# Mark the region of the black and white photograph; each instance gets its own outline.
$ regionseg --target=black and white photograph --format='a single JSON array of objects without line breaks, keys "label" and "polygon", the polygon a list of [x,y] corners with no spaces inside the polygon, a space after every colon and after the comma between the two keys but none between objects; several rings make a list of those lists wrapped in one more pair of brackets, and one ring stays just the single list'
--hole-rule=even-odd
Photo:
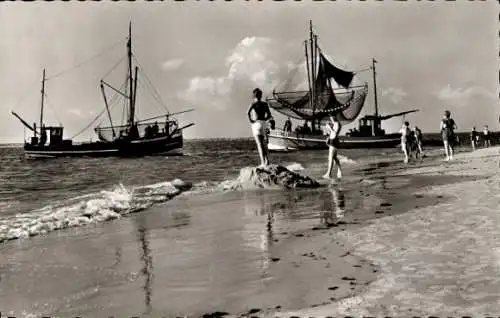
[{"label": "black and white photograph", "polygon": [[154,318],[335,317],[483,317],[500,315],[500,71],[499,2],[493,0],[379,1],[168,0],[156,1],[5,1],[0,4],[0,316],[29,318],[146,317]]}]

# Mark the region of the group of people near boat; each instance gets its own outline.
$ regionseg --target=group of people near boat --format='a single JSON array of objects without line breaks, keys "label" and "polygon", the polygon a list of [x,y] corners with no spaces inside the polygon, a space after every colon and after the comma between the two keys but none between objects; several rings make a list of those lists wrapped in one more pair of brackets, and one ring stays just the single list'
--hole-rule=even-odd
[{"label": "group of people near boat", "polygon": [[473,127],[471,133],[470,132],[470,137],[471,145],[474,152],[476,149],[479,145],[482,139],[484,147],[490,147],[491,145],[491,134],[487,125],[485,125],[481,134],[477,131],[475,126]]},{"label": "group of people near boat", "polygon": [[413,153],[416,159],[423,156],[422,143],[422,132],[416,125],[413,130],[410,129],[408,121],[405,121],[402,127],[399,132],[401,135],[401,146],[404,156],[404,162],[408,163],[410,155]]},{"label": "group of people near boat", "polygon": [[[250,106],[247,113],[251,126],[253,135],[256,142],[261,164],[259,167],[264,167],[269,165],[267,142],[268,135],[267,122],[274,122],[273,118],[270,111],[269,106],[266,102],[262,101],[262,90],[258,88],[253,90],[253,97],[254,101]],[[339,136],[341,128],[341,124],[334,116],[330,116],[330,120],[327,124],[326,127],[328,131],[328,137],[325,141],[329,148],[328,163],[327,171],[323,177],[327,179],[331,179],[332,172],[334,164],[336,165],[337,171],[336,175],[338,180],[342,177],[341,166],[337,155],[339,146]],[[291,130],[291,122],[289,118],[288,119],[284,130],[290,132]],[[252,116],[253,112],[255,115],[255,120]]]},{"label": "group of people near boat", "polygon": [[[269,131],[267,128],[267,122],[270,121],[274,122],[268,104],[262,100],[262,91],[257,87],[253,92],[254,101],[250,106],[248,110],[248,118],[251,124],[252,130],[257,146],[261,162],[260,167],[264,167],[269,164],[267,142]],[[328,180],[332,178],[333,167],[336,166],[337,169],[336,178],[341,180],[342,174],[340,162],[338,158],[339,140],[339,136],[342,126],[335,116],[330,115],[326,127],[328,137],[326,143],[329,149],[327,170],[323,177]],[[424,157],[422,146],[423,135],[421,130],[416,125],[412,130],[408,121],[405,121],[402,127],[399,131],[401,135],[401,148],[404,156],[403,160],[406,164],[413,155],[416,159]],[[451,118],[451,112],[446,110],[440,122],[440,131],[445,153],[445,161],[453,160],[454,150],[454,146],[459,143],[458,137],[455,132],[457,126],[453,118]],[[474,151],[479,143],[479,134],[473,126],[471,134],[471,142]],[[485,147],[489,147],[491,143],[491,136],[487,126],[485,126],[483,132],[483,138]],[[284,131],[289,133],[292,131],[290,118],[288,118],[284,126]],[[252,112],[255,112],[255,119],[252,118]]]},{"label": "group of people near boat", "polygon": [[[445,161],[453,160],[454,150],[454,146],[459,143],[459,137],[455,132],[457,128],[457,124],[451,116],[451,111],[446,110],[440,122],[440,131],[445,153]],[[422,132],[416,127],[412,132],[409,128],[409,123],[406,121],[400,131],[401,135],[401,146],[405,157],[403,162],[408,162],[408,159],[411,152],[414,152],[422,154]],[[475,151],[480,142],[481,137],[485,147],[491,147],[491,134],[487,125],[485,125],[481,135],[476,129],[474,126],[470,134],[470,140],[473,152]]]}]

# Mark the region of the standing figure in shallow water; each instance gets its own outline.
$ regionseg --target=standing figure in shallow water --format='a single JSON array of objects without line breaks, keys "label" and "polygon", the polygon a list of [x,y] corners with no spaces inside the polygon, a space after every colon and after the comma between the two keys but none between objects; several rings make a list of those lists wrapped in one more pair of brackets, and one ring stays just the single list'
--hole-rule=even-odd
[{"label": "standing figure in shallow water", "polygon": [[[253,95],[255,102],[251,104],[248,110],[248,118],[251,124],[252,132],[256,142],[261,162],[260,168],[269,165],[267,143],[267,134],[266,130],[267,126],[267,121],[272,118],[269,107],[267,103],[261,100],[262,96],[262,92],[259,88],[253,89]],[[256,119],[254,120],[251,115],[252,111],[256,114]]]},{"label": "standing figure in shallow water", "polygon": [[334,162],[337,167],[337,178],[341,179],[342,175],[340,162],[337,155],[338,150],[339,146],[339,136],[341,128],[341,124],[334,116],[330,116],[330,121],[326,125],[329,136],[326,141],[326,142],[329,147],[328,165],[328,169],[326,173],[323,178],[327,179],[331,179],[331,175]]},{"label": "standing figure in shallow water", "polygon": [[409,122],[407,121],[406,120],[399,132],[401,135],[401,148],[404,155],[404,163],[408,163],[409,159],[409,153],[410,149],[409,142],[411,131],[409,127]]},{"label": "standing figure in shallow water", "polygon": [[423,135],[420,129],[416,126],[414,128],[414,133],[416,140],[417,152],[420,157],[423,158],[424,155],[422,146],[423,140]]},{"label": "standing figure in shallow water", "polygon": [[456,141],[456,136],[454,130],[458,128],[454,120],[450,117],[451,115],[450,111],[446,110],[444,114],[443,118],[440,123],[440,128],[446,155],[446,161],[453,160],[453,147]]},{"label": "standing figure in shallow water", "polygon": [[486,148],[491,146],[490,135],[490,133],[487,125],[486,125],[483,130],[484,146]]},{"label": "standing figure in shallow water", "polygon": [[470,136],[471,140],[472,150],[475,151],[476,149],[478,136],[478,132],[476,130],[475,125],[472,129]]}]

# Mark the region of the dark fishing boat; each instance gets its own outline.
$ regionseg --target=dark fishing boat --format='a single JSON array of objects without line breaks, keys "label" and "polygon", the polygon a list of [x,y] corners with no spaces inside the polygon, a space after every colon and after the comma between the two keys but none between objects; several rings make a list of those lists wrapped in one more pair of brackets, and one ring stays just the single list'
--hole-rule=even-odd
[{"label": "dark fishing boat", "polygon": [[[273,96],[267,100],[271,108],[288,117],[304,121],[304,126],[296,128],[294,132],[281,129],[271,129],[268,138],[268,146],[270,151],[289,151],[305,149],[326,149],[326,135],[322,126],[331,114],[335,116],[343,125],[351,123],[358,117],[364,105],[368,90],[367,82],[354,83],[356,73],[340,69],[328,61],[318,44],[317,35],[313,33],[312,24],[310,22],[310,39],[305,41],[305,57],[309,90],[290,90],[291,76],[285,83],[284,88],[273,90]],[[375,114],[362,117],[358,121],[358,129],[352,129],[344,136],[340,136],[340,148],[381,148],[394,147],[400,143],[400,133],[388,134],[381,128],[381,122],[390,118],[418,111],[414,110],[383,116],[378,115],[375,75],[375,62],[373,58],[372,63],[375,97]]]},{"label": "dark fishing boat", "polygon": [[[193,122],[181,127],[174,116],[191,110],[174,113],[170,113],[165,107],[166,113],[161,115],[139,120],[136,114],[136,103],[139,66],[133,67],[133,58],[137,61],[132,51],[131,24],[127,41],[127,59],[128,63],[126,80],[120,89],[115,88],[102,79],[100,84],[105,106],[104,110],[87,126],[79,134],[91,127],[96,120],[106,113],[110,124],[106,127],[98,127],[94,129],[99,141],[92,142],[74,143],[72,139],[63,139],[64,128],[62,125],[56,126],[44,126],[44,100],[46,95],[45,88],[46,79],[45,70],[43,72],[41,105],[39,127],[35,123],[31,126],[16,113],[11,113],[17,118],[29,129],[34,133],[29,142],[25,142],[24,149],[25,155],[32,158],[55,157],[102,157],[109,156],[130,157],[152,155],[177,155],[182,154],[183,142],[183,130],[193,125]],[[126,122],[119,125],[114,125],[110,111],[112,106],[116,105],[119,96],[124,98],[124,109],[127,115]],[[107,97],[105,87],[111,89],[115,94],[111,99]],[[156,93],[155,99],[161,101],[161,97]]]}]

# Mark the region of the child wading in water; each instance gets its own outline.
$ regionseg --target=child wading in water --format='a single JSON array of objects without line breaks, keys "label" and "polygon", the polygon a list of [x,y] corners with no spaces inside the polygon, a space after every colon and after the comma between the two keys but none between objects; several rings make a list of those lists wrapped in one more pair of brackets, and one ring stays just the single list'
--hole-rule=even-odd
[{"label": "child wading in water", "polygon": [[333,168],[333,164],[335,163],[337,167],[337,178],[341,179],[342,175],[340,162],[337,156],[339,145],[339,141],[338,137],[341,129],[341,125],[339,121],[334,117],[330,115],[330,121],[326,125],[327,131],[328,129],[329,136],[326,141],[326,143],[329,147],[328,168],[327,173],[322,177],[326,179],[331,179],[332,170]]},{"label": "child wading in water", "polygon": [[454,131],[457,127],[456,123],[454,121],[450,116],[452,114],[447,110],[444,112],[444,116],[440,123],[440,128],[446,155],[446,161],[453,160],[453,146],[456,140],[456,137]]},{"label": "child wading in water", "polygon": [[402,127],[399,132],[401,133],[401,146],[404,156],[404,163],[408,163],[409,159],[409,154],[408,156],[409,148],[408,139],[409,139],[411,131],[409,127],[409,122],[406,121]]}]

